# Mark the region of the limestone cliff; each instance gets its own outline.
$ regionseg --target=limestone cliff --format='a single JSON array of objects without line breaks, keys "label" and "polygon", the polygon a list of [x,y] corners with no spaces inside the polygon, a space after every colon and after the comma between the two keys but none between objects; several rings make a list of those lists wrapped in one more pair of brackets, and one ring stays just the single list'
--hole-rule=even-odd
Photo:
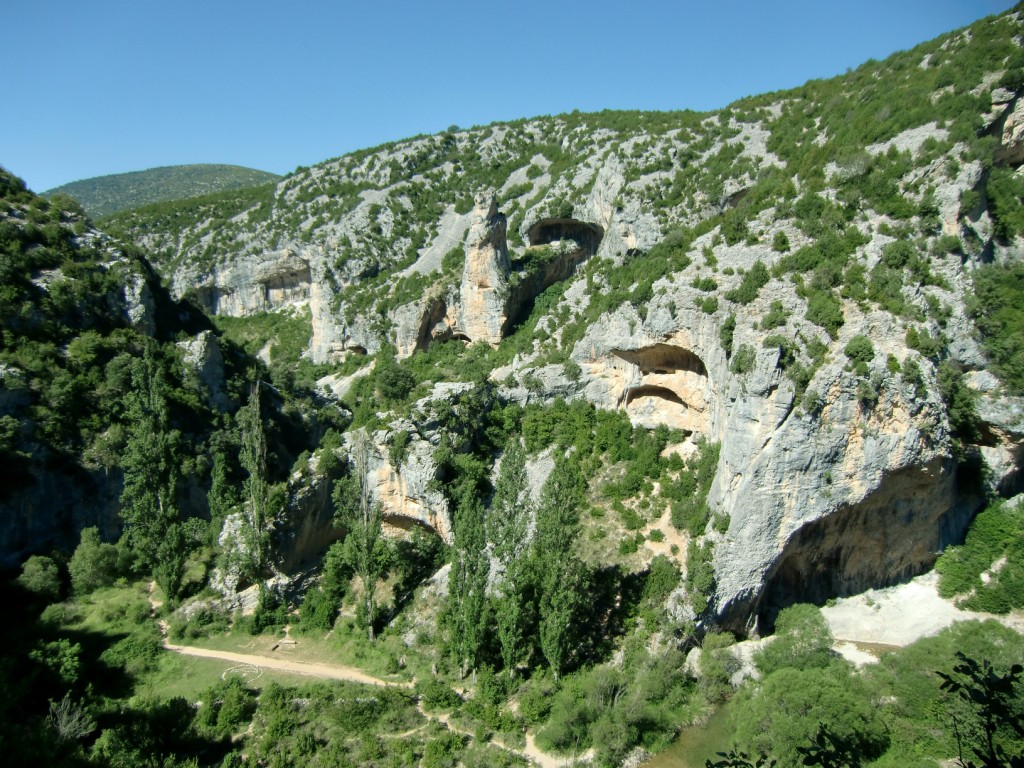
[{"label": "limestone cliff", "polygon": [[[996,37],[1019,49],[1019,12],[988,21],[987,38],[960,32],[842,77],[736,103],[717,113],[563,115],[417,138],[325,162],[282,181],[267,200],[242,211],[203,211],[183,233],[139,225],[138,242],[162,251],[177,294],[193,294],[212,312],[240,315],[307,303],[312,324],[308,358],[325,365],[395,346],[399,360],[449,344],[473,358],[473,376],[490,360],[489,376],[504,402],[531,404],[583,398],[603,409],[621,409],[635,425],[680,429],[691,445],[700,438],[720,444],[719,464],[707,503],[729,523],[698,534],[714,545],[715,589],[706,619],[743,631],[770,625],[775,610],[795,600],[818,600],[903,578],[928,568],[942,547],[961,536],[981,497],[967,475],[974,459],[984,459],[990,472],[978,479],[990,491],[1009,495],[1020,488],[1024,438],[1021,404],[994,377],[975,323],[974,276],[989,263],[1017,263],[1024,250],[1019,221],[1024,116],[1009,57],[977,41]],[[416,404],[364,404],[374,447],[368,480],[394,528],[423,525],[449,540],[452,527],[433,456],[438,434],[421,402],[458,398],[471,374],[452,368],[437,374],[416,369]],[[955,373],[977,397],[977,425],[960,435],[950,413],[950,380]],[[353,397],[340,372],[323,378],[327,397]],[[857,340],[869,340],[870,354],[854,360]]]}]

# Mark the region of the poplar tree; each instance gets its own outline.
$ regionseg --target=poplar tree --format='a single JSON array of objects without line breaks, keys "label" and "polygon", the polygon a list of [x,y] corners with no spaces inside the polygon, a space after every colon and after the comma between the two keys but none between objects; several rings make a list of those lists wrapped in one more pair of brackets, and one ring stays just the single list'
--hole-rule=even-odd
[{"label": "poplar tree", "polygon": [[451,646],[464,676],[478,664],[483,646],[486,628],[486,593],[489,571],[489,559],[487,554],[483,506],[478,496],[467,488],[461,493],[456,506],[453,561],[449,579],[449,613],[452,638]]},{"label": "poplar tree", "polygon": [[177,487],[179,476],[176,452],[181,435],[170,427],[169,414],[165,393],[168,385],[152,344],[145,348],[143,359],[135,361],[132,370],[133,389],[126,397],[126,411],[129,435],[121,460],[124,484],[120,500],[122,518],[125,524],[124,541],[153,576],[172,602],[178,599],[183,581],[189,543],[182,524],[177,504]]},{"label": "poplar tree", "polygon": [[351,554],[353,569],[362,582],[362,592],[357,619],[365,626],[371,643],[375,638],[374,622],[376,613],[375,591],[377,581],[383,573],[385,564],[382,549],[382,511],[379,504],[372,503],[370,490],[366,479],[369,453],[369,439],[364,430],[355,433],[349,476],[341,478],[335,485],[334,496],[338,520],[346,529],[346,548]]},{"label": "poplar tree", "polygon": [[559,456],[542,490],[537,512],[536,533],[533,547],[535,566],[540,575],[539,636],[541,650],[557,680],[565,666],[585,604],[588,576],[585,566],[574,552],[574,543],[579,534],[580,509],[584,499],[585,484],[578,467],[571,457]]},{"label": "poplar tree", "polygon": [[503,662],[510,678],[514,676],[516,667],[523,659],[525,649],[524,640],[531,613],[526,597],[528,570],[524,561],[527,553],[527,528],[532,506],[526,488],[525,451],[519,439],[514,437],[509,443],[502,458],[491,506],[486,522],[489,541],[494,545],[493,554],[503,574],[498,589],[499,595],[494,602],[497,632]]},{"label": "poplar tree", "polygon": [[240,463],[248,474],[244,484],[244,517],[242,529],[244,548],[242,555],[242,571],[252,581],[258,581],[267,567],[270,542],[268,526],[268,485],[266,479],[266,460],[267,448],[261,408],[261,383],[258,379],[251,387],[248,405],[239,411],[237,419],[242,432]]}]

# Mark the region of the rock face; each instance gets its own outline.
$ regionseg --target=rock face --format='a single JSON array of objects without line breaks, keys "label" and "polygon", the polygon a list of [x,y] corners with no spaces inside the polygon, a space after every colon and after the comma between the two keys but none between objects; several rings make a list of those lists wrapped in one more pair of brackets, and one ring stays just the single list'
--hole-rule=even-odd
[{"label": "rock face", "polygon": [[488,193],[477,203],[464,247],[465,262],[459,287],[443,292],[434,287],[423,298],[393,310],[390,314],[398,356],[405,357],[427,348],[432,342],[454,340],[469,342],[481,341],[495,348],[507,334],[512,325],[528,314],[537,296],[552,284],[571,277],[578,265],[597,252],[603,233],[602,227],[566,218],[541,220],[529,228],[530,249],[555,245],[553,256],[543,263],[525,270],[513,271],[508,249],[506,216],[498,211],[495,198]]},{"label": "rock face", "polygon": [[[573,356],[584,372],[587,398],[604,407],[625,409],[635,424],[673,426],[721,445],[720,461],[708,505],[730,516],[727,534],[708,533],[715,541],[716,602],[712,607],[719,623],[742,633],[770,626],[778,609],[797,601],[818,601],[911,576],[928,569],[943,546],[962,536],[978,501],[958,491],[945,410],[935,394],[921,398],[876,356],[868,376],[859,378],[841,365],[841,350],[849,333],[832,342],[811,325],[799,329],[804,334],[820,333],[835,357],[819,369],[808,386],[821,395],[809,413],[795,402],[793,385],[780,368],[778,349],[757,348],[752,370],[734,371],[719,339],[723,318],[694,309],[667,311],[673,305],[692,307],[688,287],[664,284],[665,293],[651,304],[644,322],[628,306],[601,319],[576,346]],[[874,401],[858,397],[858,380],[873,382],[877,389]],[[886,316],[866,321],[884,339]],[[767,308],[754,303],[747,311],[753,318]]]},{"label": "rock face", "polygon": [[492,198],[478,203],[476,210],[476,219],[467,236],[465,265],[460,286],[458,321],[453,331],[456,337],[462,336],[471,341],[482,341],[495,347],[502,339],[507,321],[508,276],[511,268],[506,237],[506,216],[498,212],[496,199]]},{"label": "rock face", "polygon": [[205,276],[189,270],[183,270],[175,274],[174,289],[179,296],[192,291],[204,307],[213,314],[239,316],[275,309],[288,304],[305,303],[311,296],[311,272],[308,260],[290,248],[279,252],[271,252],[260,258],[250,259],[217,268]]},{"label": "rock face", "polygon": [[232,409],[232,402],[226,392],[223,356],[216,336],[209,330],[202,332],[190,340],[179,342],[178,346],[184,350],[184,362],[195,371],[206,392],[209,404],[215,409],[225,413]]}]

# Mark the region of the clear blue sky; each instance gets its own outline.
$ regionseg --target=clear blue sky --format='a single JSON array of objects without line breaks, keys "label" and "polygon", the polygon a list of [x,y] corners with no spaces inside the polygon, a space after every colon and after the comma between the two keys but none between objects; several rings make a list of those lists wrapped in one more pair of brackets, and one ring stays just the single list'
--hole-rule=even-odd
[{"label": "clear blue sky", "polygon": [[799,85],[809,79],[829,77],[1011,7],[1013,0],[788,0],[646,1],[534,2],[348,0],[245,0],[7,0],[0,12],[6,66],[0,115],[0,163],[39,191],[92,176],[184,163],[231,163],[282,173],[357,149],[422,133],[579,109],[717,109],[740,97]]}]

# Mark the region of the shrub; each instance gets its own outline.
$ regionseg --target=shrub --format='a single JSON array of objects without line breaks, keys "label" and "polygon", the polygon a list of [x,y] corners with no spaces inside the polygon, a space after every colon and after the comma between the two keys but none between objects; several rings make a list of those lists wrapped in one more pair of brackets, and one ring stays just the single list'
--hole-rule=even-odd
[{"label": "shrub", "polygon": [[770,275],[766,266],[758,259],[743,276],[741,283],[738,287],[725,293],[725,298],[730,301],[746,305],[755,300],[761,288],[769,283]]},{"label": "shrub", "polygon": [[786,667],[803,669],[824,668],[835,662],[836,657],[831,648],[833,640],[828,626],[819,609],[811,604],[797,604],[782,610],[775,620],[775,638],[754,656],[754,660],[760,670],[766,675]]},{"label": "shrub", "polygon": [[45,602],[52,602],[59,597],[61,586],[61,579],[58,565],[51,557],[33,555],[26,560],[22,567],[22,572],[17,579],[17,583],[28,591],[32,592]]},{"label": "shrub", "polygon": [[101,542],[97,527],[90,527],[82,530],[79,544],[69,561],[69,571],[73,590],[79,594],[87,594],[100,587],[112,584],[117,574],[118,554],[117,548],[113,545]]},{"label": "shrub", "polygon": [[733,358],[730,368],[731,372],[742,375],[754,369],[756,359],[756,351],[750,346],[742,343]]},{"label": "shrub", "polygon": [[807,311],[805,316],[807,320],[825,329],[831,338],[836,338],[839,329],[845,322],[841,301],[829,290],[814,292],[809,298]]},{"label": "shrub", "polygon": [[732,352],[734,334],[736,326],[736,320],[735,315],[730,314],[722,324],[719,335],[722,347],[728,358]]},{"label": "shrub", "polygon": [[777,252],[782,253],[788,252],[790,249],[790,242],[788,237],[784,231],[781,230],[776,232],[772,244],[772,249]]},{"label": "shrub", "polygon": [[868,372],[867,364],[876,357],[872,342],[865,336],[861,335],[857,335],[850,340],[844,349],[844,353],[851,362],[858,375],[865,376]]}]

